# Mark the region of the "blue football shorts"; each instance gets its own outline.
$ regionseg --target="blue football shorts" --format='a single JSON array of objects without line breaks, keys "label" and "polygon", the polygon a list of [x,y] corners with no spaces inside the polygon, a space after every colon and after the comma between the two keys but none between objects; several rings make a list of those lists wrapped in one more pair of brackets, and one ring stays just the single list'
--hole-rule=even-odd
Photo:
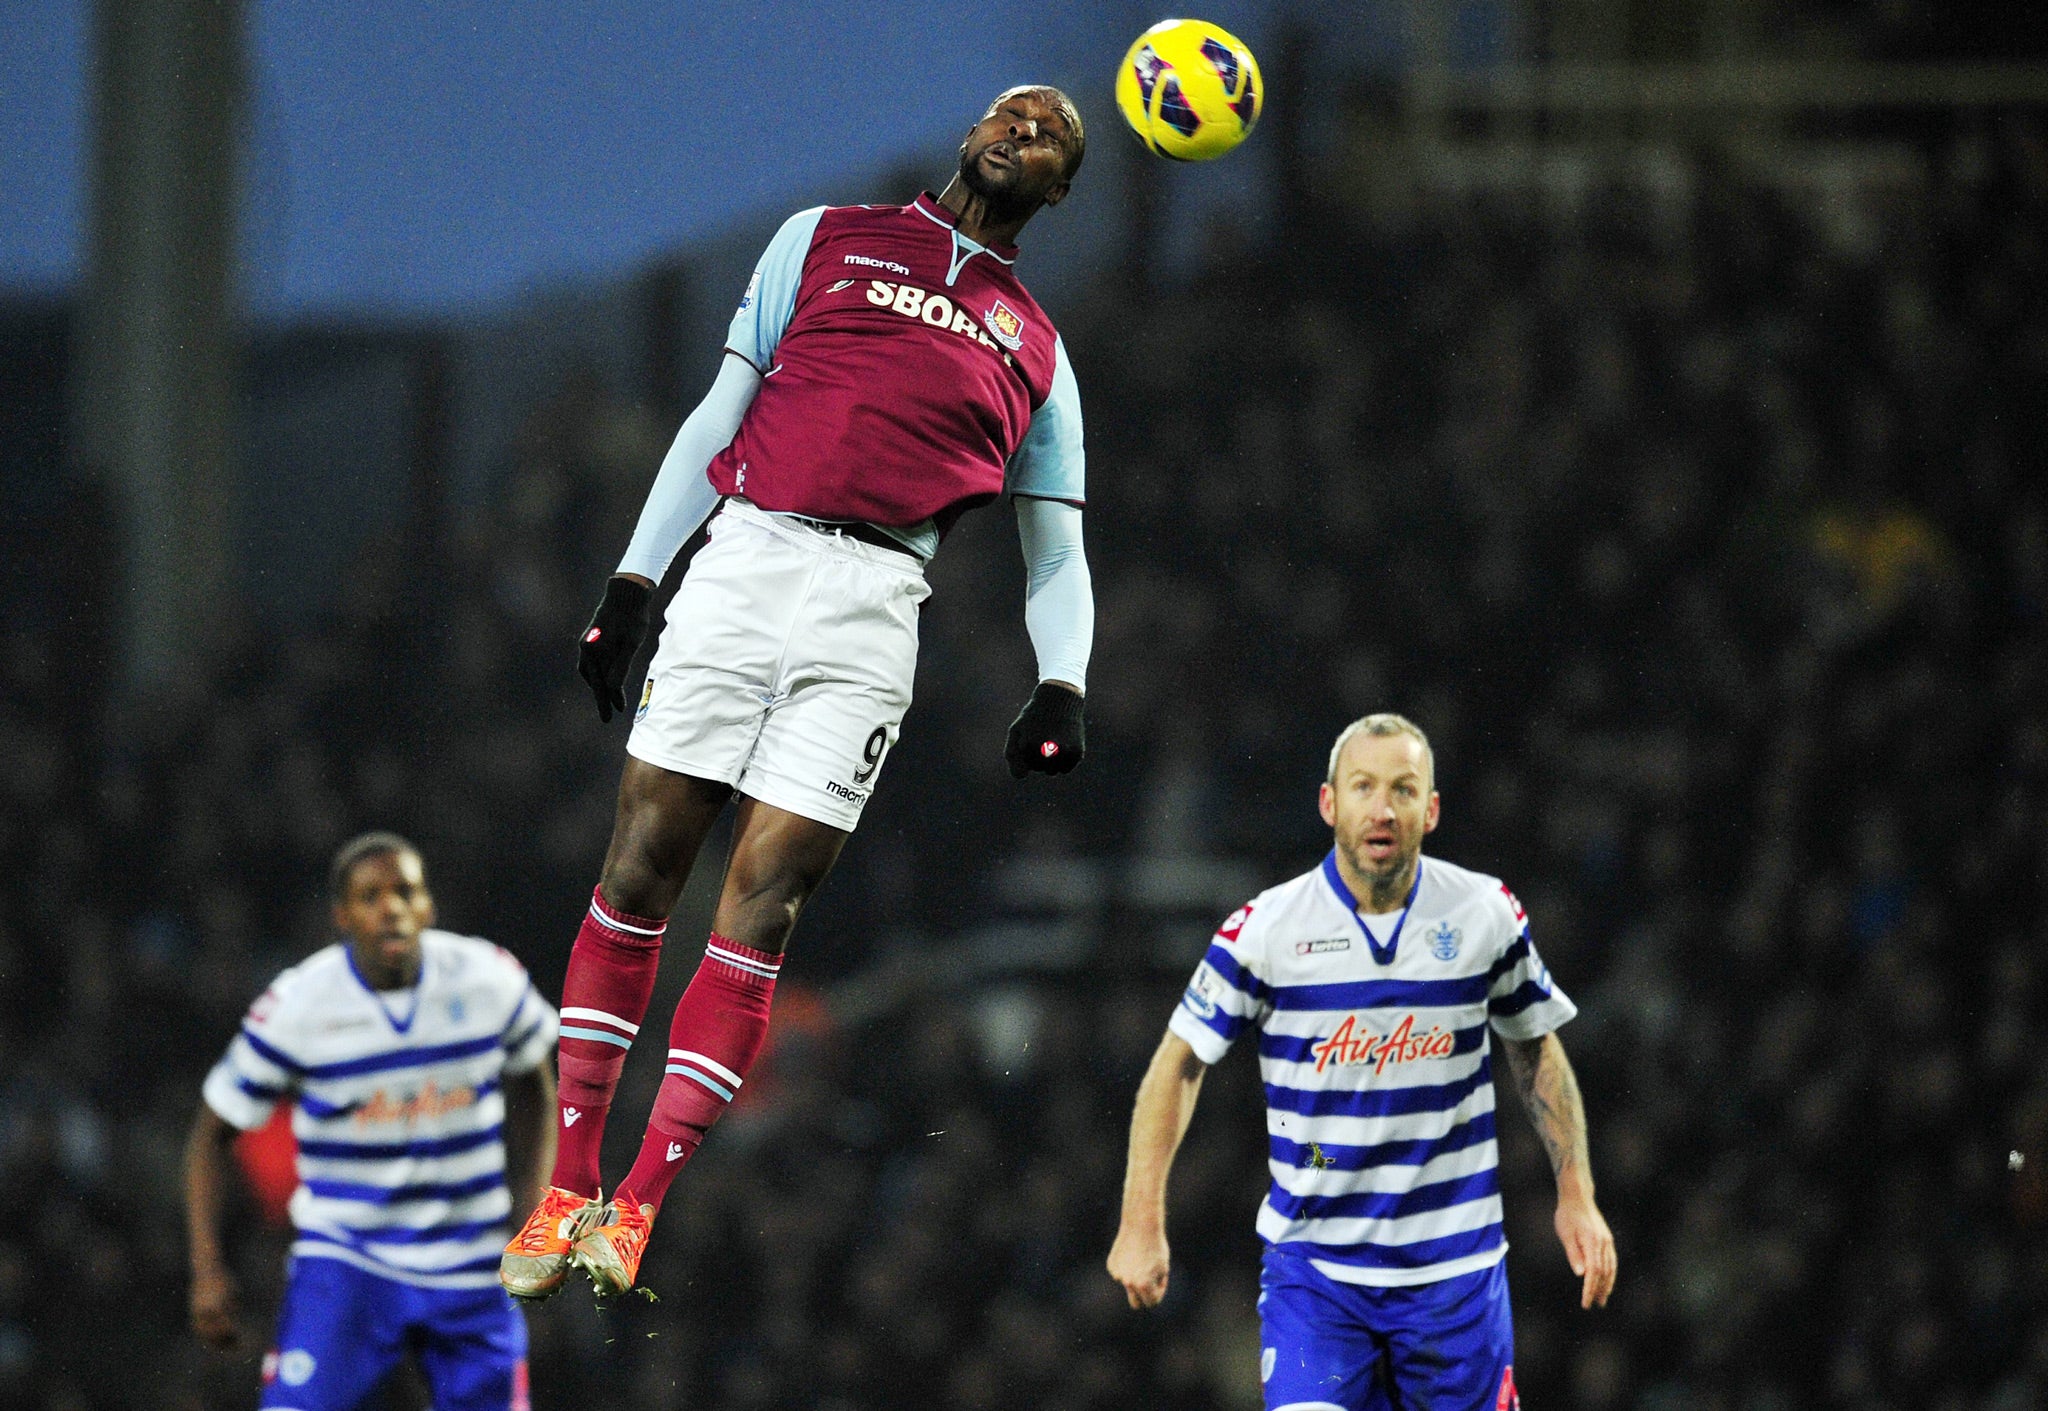
[{"label": "blue football shorts", "polygon": [[1336,1281],[1316,1269],[1307,1257],[1273,1245],[1264,1254],[1259,1305],[1262,1327],[1261,1373],[1267,1411],[1520,1411],[1512,1371],[1512,1324],[1504,1262],[1464,1275],[1406,1287],[1369,1287]]},{"label": "blue football shorts", "polygon": [[352,1411],[392,1372],[408,1351],[416,1354],[437,1411],[528,1411],[525,1321],[502,1288],[427,1289],[395,1281],[328,1257],[300,1257],[293,1259],[280,1318],[276,1349],[264,1359],[261,1407],[277,1411]]}]

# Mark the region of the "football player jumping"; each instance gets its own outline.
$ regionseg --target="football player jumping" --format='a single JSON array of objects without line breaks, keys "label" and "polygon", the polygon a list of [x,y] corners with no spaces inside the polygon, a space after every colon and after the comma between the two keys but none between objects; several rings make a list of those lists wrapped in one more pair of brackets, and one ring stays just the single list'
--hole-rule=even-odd
[{"label": "football player jumping", "polygon": [[[608,1294],[633,1286],[653,1220],[673,1179],[738,1090],[764,1039],[775,982],[797,914],[832,866],[869,797],[910,702],[926,563],[957,516],[1004,493],[1014,498],[1028,576],[1025,616],[1041,680],[1010,729],[1005,752],[1013,776],[1070,771],[1084,755],[1083,691],[1093,632],[1092,590],[1080,532],[1084,471],[1079,393],[1060,338],[1015,272],[1017,234],[1038,210],[1063,200],[1084,156],[1083,123],[1059,90],[1030,85],[1003,92],[966,134],[952,181],[904,206],[817,207],[790,217],[765,249],[732,321],[720,373],[666,455],[628,549],[581,641],[580,670],[605,721],[624,709],[624,677],[646,630],[651,593],[684,541],[719,510],[671,605],[630,736],[609,852],[567,968],[558,1054],[560,1145],[549,1191],[502,1256],[501,1281],[513,1295],[539,1299],[559,1288],[573,1262]],[[638,1158],[608,1202],[600,1199],[599,1144],[622,1066],[649,1005],[667,916],[716,817],[737,796],[733,846],[709,944],[670,1024],[664,1076]]]}]

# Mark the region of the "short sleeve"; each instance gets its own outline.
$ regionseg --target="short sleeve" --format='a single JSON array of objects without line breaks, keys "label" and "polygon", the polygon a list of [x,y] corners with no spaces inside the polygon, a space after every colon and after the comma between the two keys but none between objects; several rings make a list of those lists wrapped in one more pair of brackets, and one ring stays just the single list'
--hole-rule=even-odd
[{"label": "short sleeve", "polygon": [[278,1104],[297,1090],[303,1067],[280,1045],[276,992],[274,988],[259,998],[245,1017],[242,1028],[205,1080],[202,1089],[203,1100],[223,1121],[240,1130],[251,1130],[265,1124]]},{"label": "short sleeve", "polygon": [[1256,945],[1248,942],[1243,932],[1253,909],[1248,905],[1232,915],[1216,933],[1169,1022],[1169,1031],[1184,1039],[1204,1063],[1213,1064],[1220,1060],[1246,1028],[1261,1022],[1269,1008],[1270,988],[1259,972]]},{"label": "short sleeve", "polygon": [[798,213],[784,222],[764,251],[753,272],[728,331],[725,348],[748,361],[763,376],[771,369],[776,348],[794,313],[799,286],[813,236],[826,207],[819,206]]},{"label": "short sleeve", "polygon": [[1085,504],[1086,490],[1083,427],[1078,387],[1062,340],[1056,339],[1053,377],[1046,401],[1035,410],[1022,442],[1007,464],[1006,493],[1062,501],[1080,507]]},{"label": "short sleeve", "polygon": [[557,1043],[558,1015],[529,981],[504,1030],[503,1045],[506,1055],[503,1069],[509,1074],[519,1075],[530,1072],[541,1066],[553,1052]]},{"label": "short sleeve", "polygon": [[1511,940],[1489,970],[1488,1012],[1492,1028],[1506,1039],[1532,1040],[1560,1028],[1577,1014],[1577,1007],[1554,982],[1534,945],[1525,912],[1514,895],[1503,886],[1502,893],[1510,912]]}]

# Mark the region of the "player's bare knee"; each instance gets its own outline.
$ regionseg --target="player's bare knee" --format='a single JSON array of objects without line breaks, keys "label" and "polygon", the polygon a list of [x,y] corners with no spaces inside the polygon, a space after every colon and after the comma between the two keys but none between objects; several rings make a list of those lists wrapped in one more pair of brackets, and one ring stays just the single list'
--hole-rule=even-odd
[{"label": "player's bare knee", "polygon": [[613,833],[598,887],[608,901],[630,914],[665,918],[676,902],[708,830],[730,794],[730,788],[630,760],[621,780]]},{"label": "player's bare knee", "polygon": [[666,917],[680,894],[683,880],[664,872],[640,853],[614,854],[608,857],[597,886],[605,901],[629,915],[658,919]]},{"label": "player's bare knee", "polygon": [[820,880],[785,862],[759,869],[744,858],[735,858],[729,870],[718,910],[717,929],[731,939],[759,950],[779,953],[784,949],[800,912]]},{"label": "player's bare knee", "polygon": [[720,908],[720,931],[734,940],[758,950],[779,953],[785,949],[806,895],[773,885],[765,886],[735,895],[730,888]]},{"label": "player's bare knee", "polygon": [[599,888],[607,902],[631,914],[651,918],[665,917],[678,899],[696,851],[672,840],[659,806],[650,801],[628,810],[622,797],[620,813],[600,877]]}]

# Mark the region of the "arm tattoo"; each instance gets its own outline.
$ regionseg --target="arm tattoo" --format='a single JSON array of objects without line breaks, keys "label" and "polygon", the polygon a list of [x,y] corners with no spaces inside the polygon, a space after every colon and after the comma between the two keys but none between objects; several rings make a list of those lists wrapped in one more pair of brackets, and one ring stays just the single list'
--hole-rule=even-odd
[{"label": "arm tattoo", "polygon": [[1533,1041],[1503,1041],[1519,1093],[1546,1150],[1555,1175],[1561,1177],[1572,1167],[1589,1177],[1590,1169],[1585,1112],[1576,1078],[1561,1044],[1548,1034]]}]

